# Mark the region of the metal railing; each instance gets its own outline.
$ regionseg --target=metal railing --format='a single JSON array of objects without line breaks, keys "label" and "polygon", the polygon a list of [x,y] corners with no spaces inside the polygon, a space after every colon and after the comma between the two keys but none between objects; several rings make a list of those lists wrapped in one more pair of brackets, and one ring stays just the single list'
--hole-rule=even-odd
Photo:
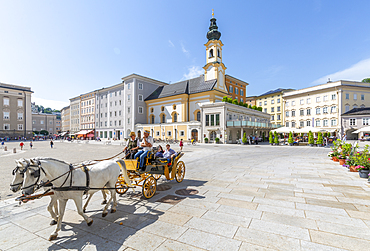
[{"label": "metal railing", "polygon": [[226,127],[249,127],[266,128],[278,128],[283,126],[281,125],[280,125],[269,123],[258,122],[248,121],[227,121],[226,125],[228,126]]}]

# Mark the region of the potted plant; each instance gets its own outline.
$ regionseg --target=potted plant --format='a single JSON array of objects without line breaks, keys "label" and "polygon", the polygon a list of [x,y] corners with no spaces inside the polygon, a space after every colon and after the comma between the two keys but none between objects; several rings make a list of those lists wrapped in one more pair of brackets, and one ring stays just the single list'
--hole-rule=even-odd
[{"label": "potted plant", "polygon": [[205,143],[208,143],[208,138],[204,138]]},{"label": "potted plant", "polygon": [[270,145],[273,145],[273,135],[271,130],[269,133],[269,141]]},{"label": "potted plant", "polygon": [[220,139],[217,137],[215,139],[216,144],[219,144]]},{"label": "potted plant", "polygon": [[246,135],[246,133],[243,134],[242,142],[245,146],[246,145],[248,141]]},{"label": "potted plant", "polygon": [[318,147],[322,147],[323,141],[322,133],[320,132],[318,132],[318,137],[316,142]]},{"label": "potted plant", "polygon": [[294,146],[293,145],[294,140],[293,139],[292,132],[289,132],[289,135],[288,142],[290,146]]},{"label": "potted plant", "polygon": [[346,155],[342,154],[339,154],[337,158],[338,158],[339,162],[340,165],[344,165],[346,162]]},{"label": "potted plant", "polygon": [[275,130],[274,135],[274,143],[275,145],[279,145],[279,140],[277,132]]},{"label": "potted plant", "polygon": [[310,130],[308,136],[308,142],[309,146],[313,146],[314,145],[314,141],[313,134]]}]

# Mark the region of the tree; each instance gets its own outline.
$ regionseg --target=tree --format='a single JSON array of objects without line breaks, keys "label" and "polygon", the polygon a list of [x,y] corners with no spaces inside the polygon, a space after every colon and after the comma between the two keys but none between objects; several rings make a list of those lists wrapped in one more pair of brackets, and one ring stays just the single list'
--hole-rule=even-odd
[{"label": "tree", "polygon": [[33,131],[33,134],[37,135],[41,132],[38,131]]},{"label": "tree", "polygon": [[228,99],[230,99],[226,96],[224,96],[222,100],[222,102],[228,102]]},{"label": "tree", "polygon": [[252,105],[249,105],[249,108],[252,109]]},{"label": "tree", "polygon": [[279,144],[279,140],[277,132],[275,130],[274,135],[274,142],[275,144]]},{"label": "tree", "polygon": [[370,78],[366,78],[361,81],[364,83],[370,83]]},{"label": "tree", "polygon": [[327,132],[325,132],[323,136],[326,137],[327,137]]},{"label": "tree", "polygon": [[247,140],[246,133],[244,133],[243,136],[242,140],[243,144],[247,144]]},{"label": "tree", "polygon": [[237,99],[234,99],[232,102],[232,104],[238,105],[238,103]]},{"label": "tree", "polygon": [[240,101],[239,104],[240,106],[244,106],[244,103]]},{"label": "tree", "polygon": [[262,107],[258,107],[257,110],[261,112],[262,112],[263,108]]},{"label": "tree", "polygon": [[249,107],[247,103],[244,103],[243,106],[247,108]]},{"label": "tree", "polygon": [[40,133],[41,134],[46,136],[50,134],[49,133],[47,130],[41,130]]},{"label": "tree", "polygon": [[310,130],[308,136],[308,144],[309,144],[313,145],[314,143],[314,139],[313,134]]},{"label": "tree", "polygon": [[288,141],[289,144],[293,144],[294,140],[293,139],[292,132],[289,132],[289,136]]},{"label": "tree", "polygon": [[257,110],[257,106],[255,105],[251,107],[253,108],[251,109]]},{"label": "tree", "polygon": [[318,132],[317,144],[320,145],[324,144],[323,143],[323,139],[322,134],[321,132]]},{"label": "tree", "polygon": [[272,144],[273,144],[273,135],[271,130],[269,133],[269,143]]}]

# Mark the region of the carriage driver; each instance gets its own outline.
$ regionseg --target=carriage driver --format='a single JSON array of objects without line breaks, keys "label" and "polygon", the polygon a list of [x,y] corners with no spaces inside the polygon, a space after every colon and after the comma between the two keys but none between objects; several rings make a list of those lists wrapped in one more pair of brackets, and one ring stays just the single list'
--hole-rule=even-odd
[{"label": "carriage driver", "polygon": [[124,147],[123,152],[127,151],[128,150],[129,152],[126,156],[127,159],[133,159],[134,155],[137,153],[139,146],[139,141],[140,140],[136,139],[136,135],[135,132],[131,132],[130,135],[130,137],[125,148]]},{"label": "carriage driver", "polygon": [[145,159],[150,151],[152,150],[152,146],[154,142],[153,143],[153,139],[150,135],[149,137],[149,131],[147,130],[144,131],[144,136],[141,141],[140,146],[144,149],[135,154],[134,159],[140,158],[140,169],[143,170]]}]

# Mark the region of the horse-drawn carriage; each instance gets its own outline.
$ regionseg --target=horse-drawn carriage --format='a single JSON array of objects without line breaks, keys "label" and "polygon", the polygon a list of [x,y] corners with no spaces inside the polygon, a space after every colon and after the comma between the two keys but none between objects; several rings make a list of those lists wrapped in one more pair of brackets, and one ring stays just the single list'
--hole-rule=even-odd
[{"label": "horse-drawn carriage", "polygon": [[[154,146],[152,150],[145,159],[144,170],[140,170],[138,160],[132,159],[125,159],[124,161],[128,176],[131,182],[131,187],[129,187],[125,181],[123,174],[120,174],[117,181],[115,185],[117,193],[124,194],[129,188],[142,187],[142,193],[144,197],[148,199],[154,196],[156,191],[157,181],[163,174],[167,180],[172,180],[174,179],[178,182],[182,182],[184,178],[185,174],[185,166],[184,162],[178,160],[185,154],[181,152],[177,152],[169,161],[165,158],[161,158],[155,157],[155,153],[157,149]],[[122,172],[122,166],[121,169]]]}]

